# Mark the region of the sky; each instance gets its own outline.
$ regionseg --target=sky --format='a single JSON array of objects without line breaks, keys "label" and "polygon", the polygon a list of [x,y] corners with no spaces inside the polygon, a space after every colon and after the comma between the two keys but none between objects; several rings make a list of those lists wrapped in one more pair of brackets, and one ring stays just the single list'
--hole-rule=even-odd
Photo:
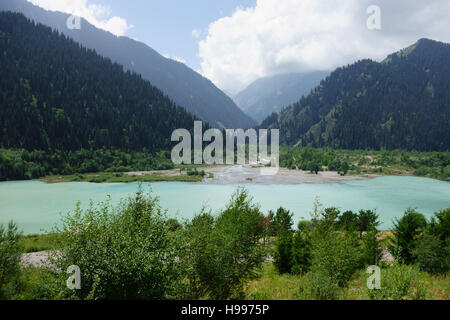
[{"label": "sky", "polygon": [[232,96],[259,78],[286,73],[333,69],[367,58],[379,61],[391,53],[406,47],[423,37],[450,43],[450,0],[240,0],[48,0],[27,0],[46,9],[75,14],[83,17],[96,26],[120,36],[126,36],[145,43],[165,56],[182,62],[211,80],[220,88]]}]

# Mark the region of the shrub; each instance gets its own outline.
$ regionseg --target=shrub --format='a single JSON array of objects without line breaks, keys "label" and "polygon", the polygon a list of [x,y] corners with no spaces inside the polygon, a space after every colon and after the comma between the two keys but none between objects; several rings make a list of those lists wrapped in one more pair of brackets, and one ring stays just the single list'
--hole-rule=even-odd
[{"label": "shrub", "polygon": [[308,272],[310,268],[311,264],[311,244],[308,233],[305,231],[300,230],[296,232],[293,238],[291,263],[292,265],[291,269],[291,273],[296,274],[302,274]]},{"label": "shrub", "polygon": [[426,290],[423,283],[420,280],[421,275],[419,270],[415,266],[403,265],[397,263],[393,266],[381,270],[381,289],[375,290],[368,290],[369,297],[374,300],[421,300],[426,298]]},{"label": "shrub", "polygon": [[215,219],[211,214],[203,209],[200,214],[194,217],[190,222],[186,223],[184,230],[183,238],[186,242],[182,255],[181,261],[184,265],[183,269],[185,273],[186,280],[183,298],[190,299],[200,299],[204,297],[214,290],[214,284],[211,279],[216,278],[217,267],[220,263],[220,257],[216,254],[215,229]]},{"label": "shrub", "polygon": [[391,239],[390,251],[391,251],[399,262],[403,262],[408,264],[414,262],[414,258],[412,252],[414,248],[416,238],[422,230],[424,230],[427,224],[425,217],[420,213],[412,209],[408,209],[404,214],[402,218],[394,221],[393,237]]},{"label": "shrub", "polygon": [[[358,243],[357,235],[353,232],[336,231],[336,210],[325,210],[320,213],[316,212],[312,215],[315,219],[315,224],[311,236],[311,269],[307,276],[308,281],[301,288],[301,295],[308,294],[314,299],[335,299],[339,293],[340,289],[346,287],[348,282],[360,265],[361,259],[361,250]],[[321,214],[321,219],[318,218]]]},{"label": "shrub", "polygon": [[307,274],[303,282],[300,286],[299,297],[302,300],[336,300],[340,294],[341,290],[336,281],[324,272],[319,271],[317,272],[311,272]]},{"label": "shrub", "polygon": [[283,230],[278,236],[276,243],[276,250],[274,260],[279,273],[282,274],[287,273],[291,273],[293,265],[293,232],[289,230]]},{"label": "shrub", "polygon": [[445,246],[444,242],[439,239],[436,235],[425,234],[421,237],[417,239],[416,245],[412,252],[414,260],[415,260],[421,270],[433,274],[446,273],[449,269],[449,253]]},{"label": "shrub", "polygon": [[204,213],[193,220],[186,228],[187,232],[184,238],[187,244],[183,258],[188,265],[188,292],[195,298],[205,297],[222,300],[233,298],[242,298],[244,294],[244,286],[247,281],[256,277],[266,255],[266,249],[259,243],[264,234],[261,221],[265,218],[260,211],[259,207],[254,204],[245,189],[238,189],[233,195],[231,200],[215,220],[210,214]]},{"label": "shrub", "polygon": [[0,227],[0,299],[9,299],[14,297],[18,291],[20,272],[20,264],[21,248],[19,244],[20,234],[17,225],[11,221],[5,229],[1,224]]},{"label": "shrub", "polygon": [[[78,265],[81,270],[81,290],[68,291],[64,288],[64,294],[67,298],[84,299],[164,299],[173,297],[180,279],[180,271],[177,262],[180,244],[176,234],[171,233],[164,213],[159,206],[158,201],[150,195],[145,196],[140,189],[135,195],[122,202],[118,207],[112,208],[108,202],[100,204],[96,209],[91,203],[91,208],[83,212],[78,205],[74,213],[65,217],[63,227],[58,231],[62,234],[59,247],[63,248],[52,257],[54,265],[60,270],[66,271],[70,265]],[[59,276],[67,278],[67,274],[63,271]]]},{"label": "shrub", "polygon": [[380,247],[380,242],[377,237],[377,231],[370,231],[363,237],[362,248],[362,265],[378,265],[381,261],[382,255],[382,251]]}]

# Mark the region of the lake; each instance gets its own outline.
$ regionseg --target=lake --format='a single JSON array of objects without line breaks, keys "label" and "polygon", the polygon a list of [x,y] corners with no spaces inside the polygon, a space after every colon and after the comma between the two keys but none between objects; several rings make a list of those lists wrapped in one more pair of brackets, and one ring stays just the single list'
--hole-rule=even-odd
[{"label": "lake", "polygon": [[[345,210],[376,209],[382,223],[379,229],[390,229],[394,217],[400,217],[407,208],[412,207],[429,217],[435,212],[450,207],[450,183],[426,178],[387,176],[373,179],[349,181],[333,183],[287,185],[245,185],[256,202],[260,204],[263,211],[274,210],[282,206],[292,211],[296,222],[304,218],[309,219],[316,196],[320,198],[320,202],[325,206],[335,206]],[[70,183],[46,184],[39,181],[0,182],[0,224],[4,224],[11,220],[17,222],[21,230],[26,234],[42,233],[51,230],[60,220],[60,213],[64,214],[74,209],[77,201],[81,201],[82,208],[88,207],[91,199],[95,203],[106,200],[109,194],[114,204],[138,190],[138,183],[97,184],[76,182]],[[143,183],[144,190],[152,189],[153,194],[159,197],[161,206],[168,210],[168,215],[182,220],[191,218],[204,206],[210,207],[214,213],[223,208],[237,186],[228,185],[195,184],[172,182],[162,182],[160,183]]]}]

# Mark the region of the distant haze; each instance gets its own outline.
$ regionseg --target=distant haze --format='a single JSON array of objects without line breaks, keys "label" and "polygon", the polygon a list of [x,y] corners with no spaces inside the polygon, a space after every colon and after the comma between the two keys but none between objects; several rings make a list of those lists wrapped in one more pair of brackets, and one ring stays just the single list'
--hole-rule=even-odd
[{"label": "distant haze", "polygon": [[252,83],[244,90],[239,93],[234,97],[234,101],[246,114],[250,116],[259,123],[272,113],[281,111],[283,107],[286,107],[298,101],[303,96],[309,94],[311,90],[317,86],[323,80],[328,76],[329,72],[325,71],[317,71],[308,73],[293,73],[280,75],[259,79]]}]

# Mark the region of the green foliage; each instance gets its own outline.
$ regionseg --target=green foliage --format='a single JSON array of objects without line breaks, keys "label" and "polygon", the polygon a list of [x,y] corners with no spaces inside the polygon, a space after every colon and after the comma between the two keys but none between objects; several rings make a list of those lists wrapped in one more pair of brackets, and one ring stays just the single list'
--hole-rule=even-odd
[{"label": "green foliage", "polygon": [[270,218],[271,224],[269,231],[269,235],[276,236],[286,231],[291,231],[294,223],[293,222],[293,213],[292,213],[288,210],[282,207],[280,207],[274,214],[273,210],[269,211],[268,217]]},{"label": "green foliage", "polygon": [[20,300],[53,300],[62,299],[61,292],[61,287],[65,284],[62,278],[53,270],[46,268],[40,268],[28,267],[23,269],[20,277],[21,291],[17,298]]},{"label": "green foliage", "polygon": [[[122,66],[114,63],[92,51],[85,48],[48,27],[27,20],[23,15],[7,12],[0,12],[0,63],[2,67],[2,76],[0,80],[0,131],[0,148],[13,149],[40,150],[34,156],[48,158],[51,164],[63,162],[68,165],[64,152],[82,150],[118,149],[125,152],[149,152],[154,154],[161,149],[169,149],[172,144],[170,137],[173,130],[177,128],[192,128],[194,118],[183,109],[172,102],[158,89],[142,79],[140,75],[124,71]],[[15,164],[16,158],[0,160],[6,168],[7,176],[0,170],[0,176],[8,178],[26,178],[42,176],[42,171],[48,173],[42,161],[24,161],[37,163],[39,165]],[[89,156],[85,156],[76,168],[83,168],[79,172],[104,171],[96,166],[102,163],[91,162]],[[113,162],[105,155],[105,160],[111,168]],[[64,166],[53,165],[58,171],[64,171]],[[73,166],[67,166],[68,171],[73,170]],[[117,167],[128,165],[117,163]]]},{"label": "green foliage", "polygon": [[74,181],[82,181],[88,179],[81,174],[93,173],[104,171],[111,174],[107,176],[95,177],[89,178],[90,182],[103,182],[104,179],[109,179],[114,178],[114,173],[119,173],[127,171],[139,171],[162,170],[173,169],[174,166],[170,158],[170,153],[166,151],[161,151],[154,154],[146,152],[125,152],[112,148],[108,149],[104,148],[96,150],[89,150],[85,149],[74,151],[65,151],[57,150],[53,152],[47,152],[35,150],[29,151],[22,149],[4,149],[0,148],[0,180],[18,180],[39,178],[48,175],[71,175],[77,173],[79,174],[73,177]]},{"label": "green foliage", "polygon": [[342,290],[339,286],[337,282],[325,272],[320,271],[318,272],[309,272],[300,286],[299,295],[300,300],[337,300]]},{"label": "green foliage", "polygon": [[309,231],[303,230],[299,228],[300,230],[294,234],[293,238],[291,263],[292,265],[291,269],[291,273],[296,274],[303,274],[309,271],[311,264],[311,257],[312,253],[311,242],[309,236]]},{"label": "green foliage", "polygon": [[18,293],[19,287],[18,278],[20,274],[20,255],[22,250],[19,243],[20,235],[16,224],[11,221],[5,229],[1,224],[0,227],[0,299],[11,299]]},{"label": "green foliage", "polygon": [[358,215],[354,213],[351,211],[345,211],[345,212],[338,216],[338,224],[339,228],[340,228],[347,231],[356,231],[358,226],[359,220]]},{"label": "green foliage", "polygon": [[277,115],[272,115],[262,122],[261,128],[279,128],[281,141],[283,144],[350,149],[385,149],[389,150],[398,149],[429,151],[445,151],[450,149],[450,133],[448,129],[450,114],[450,94],[448,89],[450,85],[450,64],[441,62],[447,61],[450,53],[450,45],[421,38],[413,51],[407,56],[393,54],[383,64],[370,60],[362,60],[350,65],[337,69],[309,94],[293,105],[285,108]]},{"label": "green foliage", "polygon": [[355,272],[361,265],[362,255],[357,236],[355,232],[339,231],[336,220],[339,214],[338,210],[334,208],[329,208],[312,215],[315,222],[311,235],[311,269],[307,276],[308,281],[301,285],[300,294],[308,296],[314,299],[336,299],[340,288],[344,288]]},{"label": "green foliage", "polygon": [[372,290],[368,290],[369,297],[374,300],[421,300],[426,298],[427,291],[425,285],[420,281],[421,275],[420,271],[414,266],[404,265],[396,263],[395,265],[381,270],[381,289]]},{"label": "green foliage", "polygon": [[362,233],[365,232],[376,231],[380,223],[378,219],[380,219],[379,218],[375,211],[369,210],[360,210],[358,216],[358,221],[357,226],[358,230],[360,233],[360,238],[362,238]]},{"label": "green foliage", "polygon": [[274,262],[280,274],[291,273],[293,264],[293,256],[292,258],[293,250],[293,232],[289,230],[284,230],[279,233],[276,242],[276,250],[274,258],[275,262]]},{"label": "green foliage", "polygon": [[412,253],[415,246],[416,240],[420,233],[425,229],[427,222],[424,216],[420,213],[412,209],[408,209],[400,219],[395,219],[394,224],[393,236],[391,240],[390,250],[394,255],[398,261],[409,264],[414,262],[414,258]]},{"label": "green foliage", "polygon": [[412,255],[414,260],[417,264],[420,270],[427,272],[431,274],[435,274],[444,273],[450,270],[450,261],[448,248],[444,244],[437,236],[428,234],[424,234],[416,240],[416,244],[414,249],[412,251]]},{"label": "green foliage", "polygon": [[382,255],[382,250],[380,247],[380,241],[378,240],[377,231],[373,230],[366,233],[363,238],[362,249],[362,263],[365,265],[379,265],[381,261]]},{"label": "green foliage", "polygon": [[309,170],[312,164],[317,165],[320,171],[324,170],[333,171],[343,174],[367,174],[412,175],[428,177],[444,180],[450,180],[450,152],[424,152],[397,150],[386,151],[362,150],[340,150],[327,148],[325,149],[306,147],[296,147],[282,146],[280,149],[280,166],[291,169]]},{"label": "green foliage", "polygon": [[[82,278],[81,290],[70,291],[64,290],[63,295],[70,298],[85,299],[163,299],[175,297],[181,274],[177,261],[180,251],[180,240],[176,233],[172,233],[165,217],[165,212],[159,207],[158,200],[150,196],[145,196],[140,190],[133,196],[124,201],[116,208],[112,208],[108,202],[102,204],[97,207],[92,206],[84,212],[78,206],[74,213],[65,217],[63,226],[59,231],[61,235],[59,252],[54,254],[53,263],[61,270],[65,270],[72,265],[80,266]],[[67,276],[62,272],[61,277]]]},{"label": "green foliage", "polygon": [[187,248],[182,260],[188,264],[188,293],[193,297],[198,298],[206,296],[213,299],[222,299],[239,298],[243,297],[244,284],[249,280],[257,276],[257,272],[266,256],[266,249],[259,243],[264,234],[262,224],[264,218],[258,206],[254,204],[245,189],[238,189],[233,195],[226,207],[215,220],[210,214],[204,212],[185,227],[187,234],[184,238],[187,243]]},{"label": "green foliage", "polygon": [[435,214],[426,228],[424,234],[420,235],[416,240],[415,247],[412,252],[414,261],[416,261],[421,270],[433,274],[444,274],[450,270],[450,207]]}]

